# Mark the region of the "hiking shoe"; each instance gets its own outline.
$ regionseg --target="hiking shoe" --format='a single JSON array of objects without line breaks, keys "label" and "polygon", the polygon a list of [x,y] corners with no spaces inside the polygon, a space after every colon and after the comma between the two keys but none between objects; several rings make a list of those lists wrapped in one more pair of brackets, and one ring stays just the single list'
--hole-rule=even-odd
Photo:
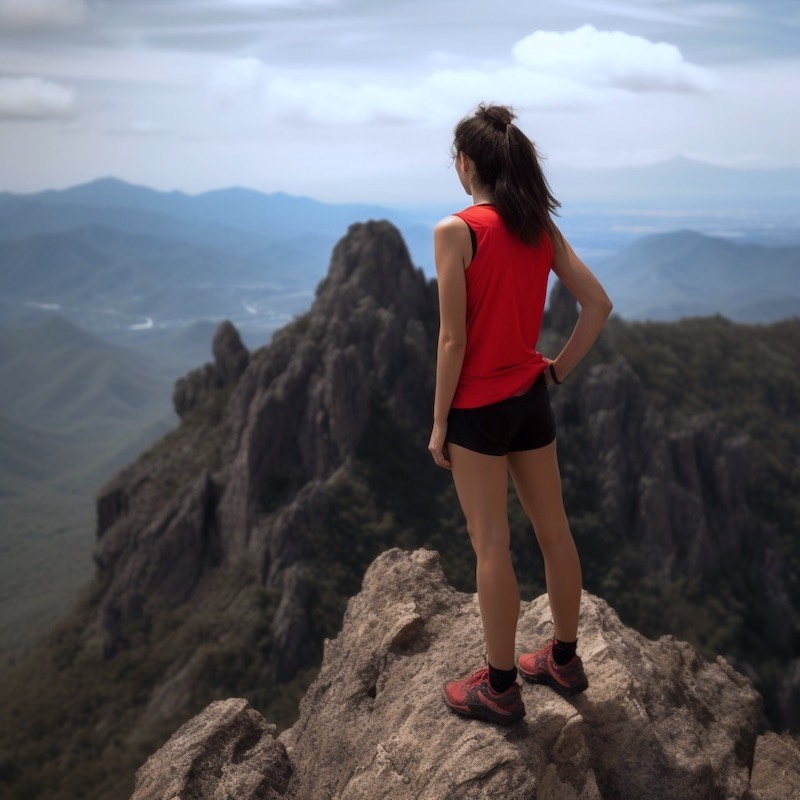
[{"label": "hiking shoe", "polygon": [[563,695],[568,696],[574,695],[588,688],[588,680],[583,667],[581,658],[576,654],[565,665],[557,665],[552,656],[553,640],[548,645],[537,652],[520,654],[517,665],[519,674],[530,683],[549,685]]},{"label": "hiking shoe", "polygon": [[449,680],[444,683],[443,692],[446,703],[450,708],[463,715],[504,725],[513,723],[525,716],[525,708],[521,695],[519,685],[516,681],[504,692],[495,692],[490,685],[488,665],[462,680]]}]

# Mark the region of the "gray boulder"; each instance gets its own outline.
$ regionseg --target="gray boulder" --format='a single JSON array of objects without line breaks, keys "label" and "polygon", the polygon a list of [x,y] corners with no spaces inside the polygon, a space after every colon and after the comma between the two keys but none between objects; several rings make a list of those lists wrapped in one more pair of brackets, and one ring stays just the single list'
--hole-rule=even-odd
[{"label": "gray boulder", "polygon": [[274,738],[276,726],[270,724],[241,697],[214,702],[179,728],[166,744],[150,757],[137,772],[133,800],[187,798],[205,798],[217,800],[256,800],[271,800],[283,797],[291,770],[284,747]]},{"label": "gray boulder", "polygon": [[[522,722],[506,727],[462,717],[445,706],[441,687],[446,679],[463,677],[483,665],[484,647],[477,594],[458,593],[445,579],[437,551],[392,549],[381,554],[365,572],[361,591],[349,600],[340,634],[325,641],[323,665],[301,702],[298,722],[273,739],[271,727],[258,721],[242,697],[213,704],[182,728],[137,773],[135,799],[285,797],[294,800],[477,800],[487,798],[554,800],[658,800],[714,798],[729,800],[771,800],[780,785],[788,798],[800,778],[800,751],[791,738],[757,734],[761,698],[748,679],[735,671],[722,656],[709,663],[688,644],[666,635],[653,642],[621,623],[615,611],[602,598],[583,592],[578,643],[590,683],[586,692],[567,700],[546,686],[522,684],[527,713]],[[552,620],[546,594],[521,605],[517,636],[518,652],[540,648],[552,634]],[[255,754],[244,767],[233,758],[234,740],[246,737]],[[201,789],[189,787],[190,774],[215,775]],[[220,726],[219,745],[197,744],[214,741],[213,725]],[[195,758],[193,769],[187,769],[187,751]],[[234,718],[239,733],[229,733]],[[778,779],[772,763],[781,763]],[[260,771],[246,780],[249,769]]]},{"label": "gray boulder", "polygon": [[787,800],[800,797],[800,749],[795,739],[789,734],[778,734],[772,731],[767,731],[757,740],[754,765],[751,778],[751,787],[757,800]]}]

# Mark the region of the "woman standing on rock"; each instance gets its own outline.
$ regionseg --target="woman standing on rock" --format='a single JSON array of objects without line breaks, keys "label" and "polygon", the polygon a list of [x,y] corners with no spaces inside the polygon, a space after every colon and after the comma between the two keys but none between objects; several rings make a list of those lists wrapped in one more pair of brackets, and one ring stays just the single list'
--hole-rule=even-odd
[{"label": "woman standing on rock", "polygon": [[[576,646],[582,580],[581,567],[563,505],[554,420],[549,401],[549,384],[564,382],[595,341],[613,307],[604,289],[554,225],[550,214],[560,205],[550,192],[533,144],[513,122],[515,115],[509,107],[483,104],[456,125],[452,151],[458,176],[473,205],[441,220],[434,230],[434,252],[438,281],[440,320],[433,427],[429,449],[437,465],[450,469],[477,561],[476,580],[486,646],[484,666],[466,678],[444,683],[446,704],[461,714],[507,725],[525,716],[514,658],[520,595],[511,559],[507,499],[509,470],[523,509],[531,521],[544,558],[546,583],[554,623],[553,638],[541,651],[519,655],[519,673],[531,683],[546,683],[566,695],[583,691],[589,685]],[[580,303],[581,313],[569,340],[555,359],[549,360],[536,350],[545,305],[548,276],[551,268]]]}]

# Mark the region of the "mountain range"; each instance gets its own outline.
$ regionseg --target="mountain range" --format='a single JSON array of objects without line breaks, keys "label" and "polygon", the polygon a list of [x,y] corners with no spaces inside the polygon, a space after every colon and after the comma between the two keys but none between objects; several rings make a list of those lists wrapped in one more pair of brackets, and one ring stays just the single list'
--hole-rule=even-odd
[{"label": "mountain range", "polygon": [[[368,565],[390,548],[438,550],[448,582],[457,590],[474,592],[474,562],[450,475],[434,465],[427,450],[435,369],[438,305],[437,285],[413,264],[400,232],[387,221],[353,224],[337,244],[309,309],[276,331],[267,345],[249,349],[229,319],[216,326],[211,344],[212,359],[176,379],[170,396],[180,422],[105,480],[95,495],[94,577],[53,630],[0,675],[0,778],[5,797],[66,800],[75,785],[101,800],[131,796],[134,770],[179,726],[214,700],[241,697],[285,731],[298,720],[298,703],[319,673],[324,647],[341,630],[350,599],[358,594]],[[748,715],[748,754],[755,729],[796,730],[800,672],[797,656],[800,495],[792,465],[799,447],[798,320],[750,327],[716,317],[678,323],[633,323],[614,318],[583,365],[553,393],[565,501],[581,558],[585,589],[612,604],[622,622],[648,637],[677,636],[712,661],[719,655],[763,696],[763,719]],[[522,596],[540,596],[546,588],[529,521],[511,495],[512,553]],[[557,355],[578,317],[574,297],[555,284],[540,343],[542,353]],[[406,638],[411,643],[420,629],[412,625]]]},{"label": "mountain range", "polygon": [[[282,193],[265,194],[245,189],[216,190],[193,196],[180,192],[159,192],[110,177],[67,189],[26,195],[0,194],[0,310],[7,323],[34,308],[59,311],[75,323],[114,341],[147,344],[164,352],[163,335],[202,320],[231,319],[251,347],[268,342],[273,331],[307,309],[333,244],[352,219],[388,219],[400,227],[415,263],[432,276],[432,226],[447,210],[428,206],[398,210],[376,206],[327,204]],[[751,213],[705,218],[692,211],[685,218],[671,213],[643,220],[634,215],[648,208],[646,202],[636,211],[611,205],[566,213],[562,225],[600,280],[608,282],[618,315],[628,318],[676,319],[683,316],[719,313],[740,321],[767,322],[797,313],[800,290],[800,233],[788,240],[773,218],[774,241],[769,239],[767,222],[753,242]],[[742,179],[737,173],[681,161],[630,173],[665,181],[695,169],[712,173],[729,188]],[[774,175],[759,181],[753,174],[748,179],[766,195],[784,198],[786,214],[792,206],[790,184]],[[665,225],[695,221],[699,230],[669,230]],[[727,236],[714,235],[715,229],[727,226]],[[659,231],[637,238],[636,231]]]},{"label": "mountain range", "polygon": [[684,157],[677,157],[646,165],[611,168],[585,167],[581,168],[567,167],[553,168],[551,177],[564,195],[575,198],[578,202],[591,202],[616,206],[636,205],[644,209],[735,209],[755,211],[766,208],[788,220],[796,213],[800,199],[800,168],[731,168]]},{"label": "mountain range", "polygon": [[[19,645],[61,608],[61,591],[69,596],[88,575],[86,556],[92,544],[83,531],[91,513],[91,494],[111,466],[119,464],[175,424],[168,388],[177,376],[208,358],[210,339],[220,319],[230,319],[250,349],[268,344],[274,332],[308,310],[332,245],[351,219],[371,216],[396,220],[415,263],[430,275],[432,223],[446,210],[424,207],[395,210],[366,205],[333,205],[279,193],[268,195],[245,189],[225,189],[193,196],[180,192],[159,192],[108,177],[64,190],[0,195],[0,398],[3,494],[9,519],[15,521],[4,544],[14,554],[6,562],[10,598],[18,597],[17,612],[4,614],[0,643]],[[605,256],[588,259],[615,302],[615,312],[623,317],[665,320],[720,313],[736,321],[766,323],[800,313],[800,245],[740,242],[687,229],[632,238],[615,232],[608,216],[579,216],[564,220],[564,229],[577,223],[576,238]],[[632,170],[629,181],[669,181],[700,168],[694,163],[677,162],[648,170]],[[53,592],[38,592],[19,558],[31,564],[65,565]],[[790,185],[771,175],[754,180],[755,195],[791,197]],[[703,175],[732,191],[740,176],[702,167]],[[45,532],[64,529],[56,557]],[[22,612],[29,599],[36,607],[39,624]]]},{"label": "mountain range", "polygon": [[[191,196],[181,192],[159,192],[109,177],[71,188],[24,195],[0,193],[0,307],[2,330],[0,413],[6,416],[4,486],[14,487],[16,530],[48,530],[59,506],[56,502],[44,523],[25,515],[51,506],[37,502],[35,485],[24,476],[41,475],[38,495],[53,490],[79,514],[63,509],[68,541],[75,543],[103,464],[118,463],[118,453],[133,453],[174,422],[167,386],[175,377],[208,357],[210,336],[221,318],[231,319],[250,348],[267,344],[274,332],[307,310],[333,243],[350,220],[372,216],[397,220],[415,262],[431,275],[431,227],[445,209],[424,207],[395,210],[365,205],[333,205],[279,193],[268,195],[245,189],[226,189]],[[596,213],[564,220],[564,229],[577,223],[576,238],[605,256],[587,260],[608,288],[618,314],[631,318],[672,319],[694,315],[721,314],[743,322],[768,322],[799,313],[798,246],[742,243],[689,230],[633,238],[613,232],[616,225]],[[697,172],[732,192],[740,175],[682,161],[646,170],[633,170],[625,180],[655,185]],[[763,196],[791,196],[790,185],[766,174],[752,183]],[[31,464],[30,456],[18,457],[8,439],[25,435],[30,452],[49,453],[49,467]],[[84,539],[72,574],[79,582],[89,542]],[[70,479],[58,478],[61,464],[92,464],[88,469],[69,467]],[[24,539],[36,550],[43,538],[37,534]],[[66,499],[61,485],[66,479],[75,492]],[[17,629],[34,631],[20,616]]]},{"label": "mountain range", "polygon": [[718,314],[740,322],[769,322],[800,315],[800,246],[770,246],[737,242],[685,230],[642,237],[613,256],[597,264],[596,270],[620,315],[628,319],[672,320],[684,317],[699,317]]}]

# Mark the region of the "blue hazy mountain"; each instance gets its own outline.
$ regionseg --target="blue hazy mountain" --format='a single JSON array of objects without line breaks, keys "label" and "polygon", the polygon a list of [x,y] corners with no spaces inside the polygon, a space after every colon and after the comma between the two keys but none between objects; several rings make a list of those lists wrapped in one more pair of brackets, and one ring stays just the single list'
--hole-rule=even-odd
[{"label": "blue hazy mountain", "polygon": [[157,359],[104,340],[80,328],[58,313],[32,315],[28,322],[0,326],[0,413],[24,423],[55,429],[74,429],[85,424],[96,430],[101,421],[118,428],[131,424],[137,426],[149,408],[169,409],[169,401],[153,399],[154,389],[160,387],[159,394],[167,394],[174,376],[159,365]]},{"label": "blue hazy mountain", "polygon": [[138,352],[98,338],[55,312],[28,312],[26,316],[0,322],[0,516],[3,520],[0,549],[0,653],[13,649],[48,627],[92,572],[91,552],[95,522],[94,495],[107,478],[174,427],[178,421],[171,404],[171,388],[181,369],[169,369],[157,352]]},{"label": "blue hazy mountain", "polygon": [[615,304],[615,312],[625,318],[668,320],[684,317],[720,314],[740,322],[770,322],[800,314],[800,245],[774,247],[750,243],[739,243],[690,231],[678,231],[643,237],[610,258],[597,264],[596,271]]},{"label": "blue hazy mountain", "polygon": [[112,178],[104,178],[71,188],[26,195],[0,194],[0,313],[6,321],[18,317],[26,305],[53,308],[84,327],[121,341],[138,338],[142,327],[151,327],[155,337],[201,320],[231,319],[252,343],[265,343],[272,331],[306,309],[311,303],[314,288],[326,272],[333,244],[353,222],[367,218],[388,218],[400,225],[412,248],[417,247],[430,262],[431,229],[417,222],[415,215],[367,205],[333,205],[282,193],[266,194],[234,187],[191,196],[182,192],[161,192]]},{"label": "blue hazy mountain", "polygon": [[754,209],[768,207],[776,212],[786,208],[787,203],[796,211],[800,205],[800,169],[733,169],[680,157],[644,166],[617,168],[591,168],[579,169],[559,167],[548,170],[558,194],[579,201],[594,201],[602,205],[641,204],[648,208],[692,208],[697,206],[723,208],[737,207]]},{"label": "blue hazy mountain", "polygon": [[268,194],[249,189],[236,187],[209,191],[195,195],[177,191],[163,192],[110,177],[106,177],[63,190],[50,190],[31,195],[0,194],[0,209],[6,204],[36,206],[63,206],[81,209],[95,209],[123,208],[180,220],[191,225],[205,226],[209,224],[252,233],[261,238],[317,230],[321,235],[338,234],[355,220],[386,215],[390,210],[376,205],[358,204],[327,204],[305,197],[280,192]]}]

